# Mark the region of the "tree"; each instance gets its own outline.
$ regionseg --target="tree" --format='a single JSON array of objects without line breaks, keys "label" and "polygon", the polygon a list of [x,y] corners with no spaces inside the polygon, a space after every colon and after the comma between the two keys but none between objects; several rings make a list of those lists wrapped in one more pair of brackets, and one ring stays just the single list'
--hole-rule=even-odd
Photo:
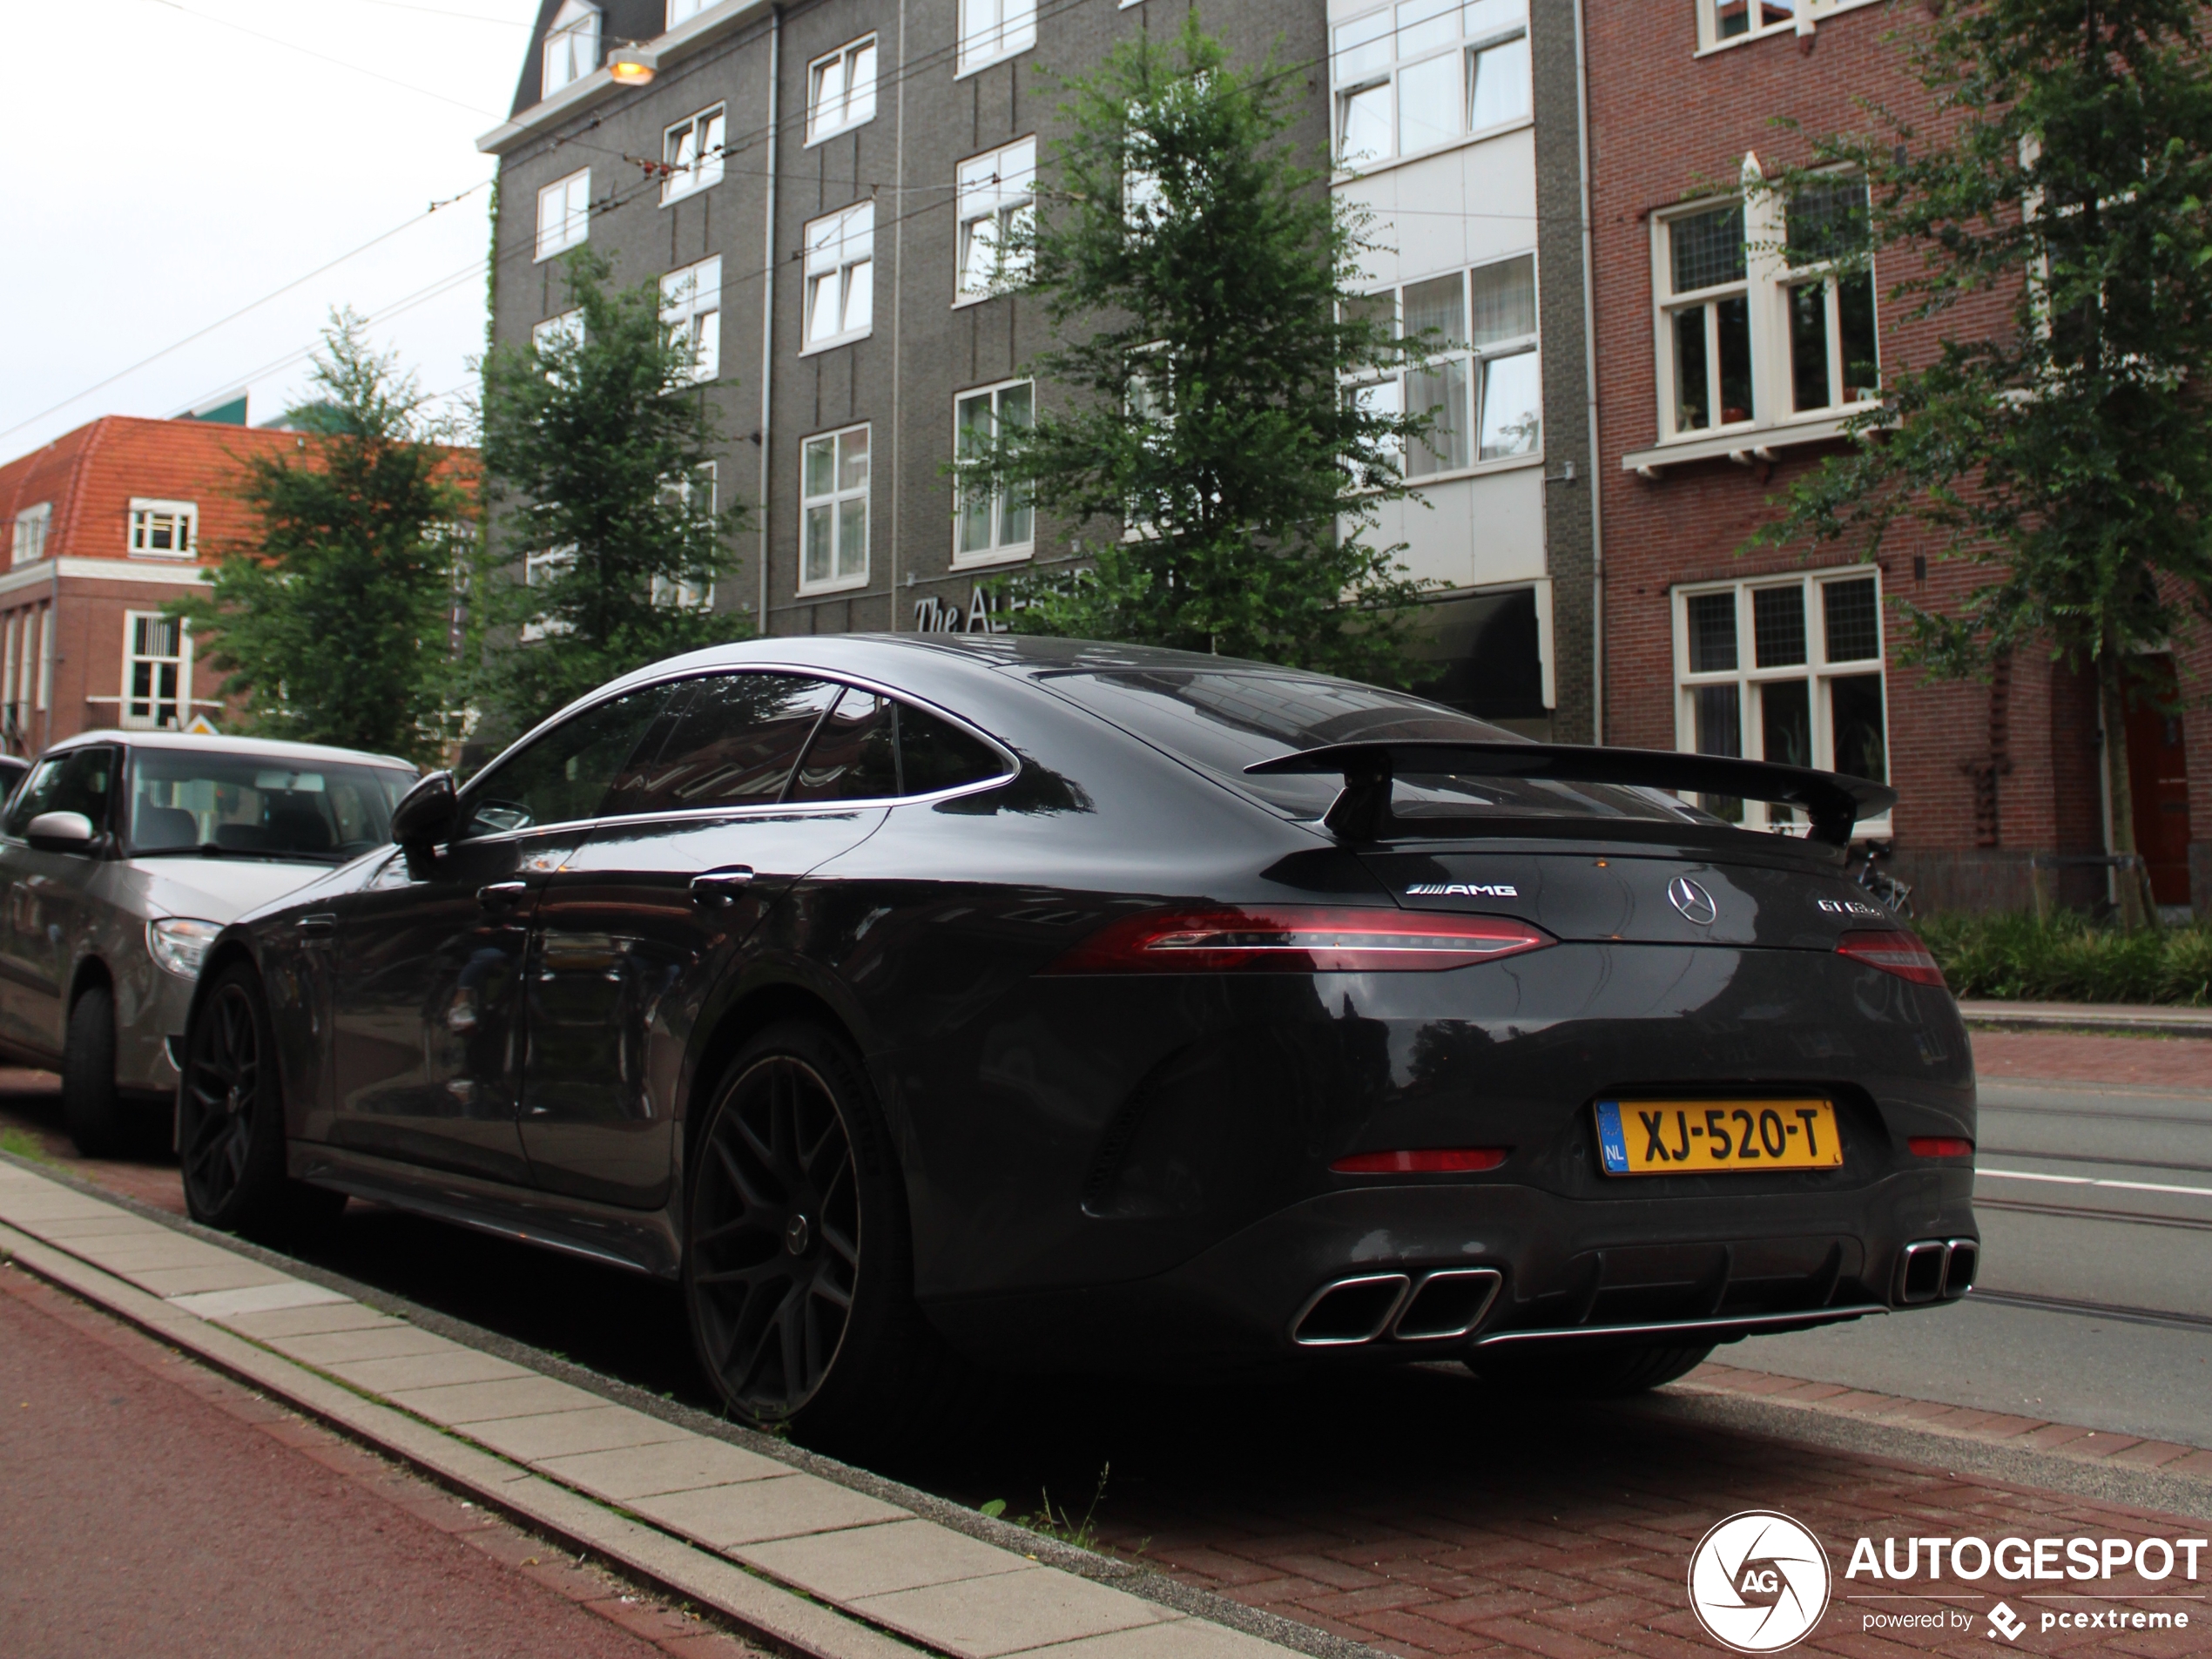
[{"label": "tree", "polygon": [[[2001,652],[2029,647],[2094,669],[2108,738],[2103,746],[2117,853],[2135,851],[2123,716],[2131,698],[2162,695],[2140,680],[2131,658],[2185,633],[2212,605],[2212,430],[2204,398],[2212,365],[2212,85],[2195,0],[1949,0],[1909,49],[1936,112],[1926,133],[1888,117],[1877,134],[1821,142],[1813,165],[1848,165],[1871,180],[1871,226],[1854,258],[1890,247],[1915,269],[1896,289],[1909,322],[1938,324],[1969,307],[2004,313],[2006,325],[1942,340],[1928,361],[1889,376],[1880,402],[1848,423],[1858,442],[1798,482],[1759,540],[1855,543],[1869,557],[1900,519],[1934,526],[1946,555],[1979,565],[1988,576],[1954,611],[1903,606],[1912,628],[1906,658],[1950,677],[1979,673]],[[2136,883],[2123,883],[2123,913],[2132,922],[2144,901]],[[1811,173],[1800,169],[1778,187],[1803,189]]]},{"label": "tree", "polygon": [[1073,395],[1066,405],[966,433],[954,472],[967,505],[996,494],[1089,529],[1089,569],[1074,580],[1036,576],[1017,583],[1014,625],[1025,631],[1150,643],[1257,658],[1402,683],[1404,609],[1420,591],[1388,550],[1366,543],[1383,503],[1406,496],[1400,456],[1433,423],[1396,412],[1394,400],[1346,393],[1425,357],[1423,341],[1403,341],[1360,293],[1365,218],[1329,196],[1326,169],[1301,163],[1289,133],[1305,101],[1305,73],[1267,63],[1240,71],[1190,14],[1171,45],[1141,37],[1116,48],[1094,75],[1064,83],[1066,136],[1055,145],[1038,213],[1008,228],[1002,275],[1042,299],[1057,346],[1037,355],[1028,372]]},{"label": "tree", "polygon": [[171,608],[190,621],[205,657],[229,672],[222,690],[246,695],[246,723],[253,732],[429,759],[454,733],[449,618],[457,555],[475,509],[452,450],[435,442],[415,378],[396,374],[396,356],[374,353],[357,315],[334,313],[312,367],[316,418],[305,449],[247,456],[239,494],[256,514],[252,536],[223,550],[207,592]]},{"label": "tree", "polygon": [[483,458],[497,515],[496,548],[481,587],[483,621],[492,639],[477,675],[477,695],[493,720],[519,730],[612,678],[664,658],[748,634],[743,620],[711,610],[713,586],[737,569],[729,539],[748,523],[743,506],[713,509],[716,420],[691,335],[662,321],[658,283],[611,290],[606,260],[583,248],[564,261],[573,323],[525,348],[495,347],[484,364]]}]

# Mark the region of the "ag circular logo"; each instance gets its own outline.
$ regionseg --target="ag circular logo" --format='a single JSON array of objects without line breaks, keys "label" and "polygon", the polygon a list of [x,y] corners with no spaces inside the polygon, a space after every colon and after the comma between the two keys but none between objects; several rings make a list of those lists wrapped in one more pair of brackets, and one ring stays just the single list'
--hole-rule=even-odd
[{"label": "ag circular logo", "polygon": [[1690,1606],[1709,1635],[1726,1647],[1743,1653],[1772,1653],[1791,1647],[1810,1634],[1824,1613],[1831,1594],[1831,1568],[1818,1539],[1797,1521],[1776,1512],[1748,1511],[1730,1517],[1711,1528],[1698,1543],[1691,1559],[1689,1583]]},{"label": "ag circular logo", "polygon": [[1703,887],[1687,877],[1676,876],[1668,884],[1667,895],[1671,904],[1689,921],[1699,926],[1710,925],[1717,917],[1717,903]]}]

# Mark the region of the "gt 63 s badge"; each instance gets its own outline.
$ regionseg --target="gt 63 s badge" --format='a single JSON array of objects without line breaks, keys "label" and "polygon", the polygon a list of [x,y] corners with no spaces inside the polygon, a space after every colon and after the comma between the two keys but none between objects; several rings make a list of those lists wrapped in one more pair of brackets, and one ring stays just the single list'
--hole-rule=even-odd
[{"label": "gt 63 s badge", "polygon": [[1831,1588],[1831,1570],[1823,1546],[1806,1527],[1777,1512],[1750,1511],[1730,1516],[1708,1531],[1693,1553],[1689,1578],[1690,1606],[1708,1634],[1723,1645],[1743,1653],[1773,1653],[1793,1646],[1813,1630],[1827,1607]]}]

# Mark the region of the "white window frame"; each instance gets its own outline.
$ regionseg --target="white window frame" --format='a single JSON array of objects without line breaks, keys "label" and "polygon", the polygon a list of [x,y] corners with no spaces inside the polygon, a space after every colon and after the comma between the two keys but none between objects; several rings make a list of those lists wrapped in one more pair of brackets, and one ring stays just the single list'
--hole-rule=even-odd
[{"label": "white window frame", "polygon": [[[1005,252],[1006,241],[1021,224],[1035,217],[1037,140],[1033,135],[961,161],[956,169],[955,305],[976,303],[1017,289],[1028,275],[1028,260],[1018,255],[1009,260]],[[982,287],[971,287],[971,274],[977,255],[998,249],[990,277]]]},{"label": "white window frame", "polygon": [[[1717,51],[1783,34],[1813,35],[1817,23],[1831,15],[1879,3],[1879,0],[1696,0],[1697,54]],[[1738,11],[1750,17],[1751,25],[1730,35],[1721,32],[1725,25],[1724,12]]]},{"label": "white window frame", "polygon": [[[1890,739],[1891,700],[1886,675],[1886,639],[1881,571],[1872,563],[1858,563],[1810,571],[1683,584],[1671,590],[1677,751],[1697,752],[1696,706],[1698,690],[1712,686],[1736,686],[1739,745],[1745,759],[1764,759],[1764,723],[1758,704],[1764,685],[1802,682],[1809,686],[1811,756],[1802,764],[1832,771],[1836,761],[1832,688],[1837,679],[1872,675],[1881,678],[1884,771],[1895,772]],[[1873,581],[1877,656],[1832,661],[1828,653],[1824,590],[1832,583],[1870,579]],[[1754,593],[1795,587],[1803,593],[1805,648],[1804,663],[1763,667],[1757,665]],[[1736,667],[1693,673],[1689,617],[1694,597],[1728,593],[1735,596]],[[1804,834],[1807,822],[1789,809],[1749,800],[1743,803],[1743,827]],[[1888,813],[1862,822],[1853,833],[1859,839],[1886,839],[1892,833]]]},{"label": "white window frame", "polygon": [[716,3],[718,0],[667,0],[664,30],[672,30]]},{"label": "white window frame", "polygon": [[672,340],[681,340],[692,353],[690,382],[701,384],[718,379],[721,322],[722,260],[718,254],[666,273],[660,280],[660,319]]},{"label": "white window frame", "polygon": [[664,129],[661,204],[665,205],[680,200],[719,183],[724,175],[727,105],[718,103]]},{"label": "white window frame", "polygon": [[[874,203],[870,199],[809,221],[805,228],[803,334],[800,356],[831,349],[868,337],[873,331]],[[826,293],[837,308],[835,319],[841,326],[824,334],[817,329],[818,308]],[[863,313],[856,323],[853,300],[866,285]]]},{"label": "white window frame", "polygon": [[960,0],[957,79],[1029,50],[1036,44],[1037,0]]},{"label": "white window frame", "polygon": [[[1331,40],[1332,153],[1340,172],[1362,172],[1469,144],[1529,125],[1534,120],[1527,0],[1398,0],[1332,24]],[[1457,107],[1441,137],[1407,146],[1399,118],[1405,104],[1400,84],[1409,75],[1441,79],[1452,87]],[[1501,52],[1498,68],[1518,70],[1519,108],[1479,126],[1474,125],[1484,56]],[[1387,141],[1380,150],[1348,155],[1350,114],[1355,102],[1379,98]]]},{"label": "white window frame", "polygon": [[[1652,217],[1651,266],[1658,444],[1696,442],[1719,435],[1784,430],[1800,423],[1831,424],[1880,400],[1880,288],[1871,262],[1864,272],[1874,296],[1875,382],[1869,396],[1846,401],[1840,318],[1840,264],[1829,260],[1792,268],[1787,253],[1787,206],[1777,192],[1763,187],[1755,158],[1746,157],[1743,172],[1750,188],[1742,195],[1705,198]],[[1701,308],[1705,311],[1706,395],[1714,418],[1726,413],[1721,401],[1719,307],[1740,296],[1744,300],[1751,404],[1742,419],[1686,426],[1676,395],[1676,314]],[[1730,211],[1742,212],[1744,255],[1742,276],[1695,289],[1673,289],[1672,239],[1675,226],[1706,213]],[[1811,280],[1824,281],[1831,402],[1801,410],[1795,408],[1791,328],[1791,290]]]},{"label": "white window frame", "polygon": [[[952,565],[955,570],[1011,563],[1030,559],[1035,552],[1036,510],[1033,502],[1017,509],[1011,502],[1015,492],[1006,489],[991,490],[988,508],[989,531],[987,542],[978,548],[962,548],[966,528],[963,494],[956,486],[954,502]],[[1034,380],[1017,378],[960,390],[954,396],[954,442],[955,455],[962,455],[967,417],[971,404],[987,403],[988,432],[995,438],[1008,393],[1020,391],[1028,393],[1030,421],[1035,421],[1035,390]],[[1009,511],[1027,513],[1028,534],[1017,539],[1008,539],[1006,533]]]},{"label": "white window frame", "polygon": [[574,307],[541,321],[532,327],[533,348],[542,354],[563,340],[579,345],[584,338],[584,317],[581,307]]},{"label": "white window frame", "polygon": [[[803,437],[800,446],[801,532],[798,590],[800,596],[846,590],[865,586],[868,580],[872,519],[873,442],[871,422],[862,422]],[[806,481],[809,457],[823,445],[830,446],[832,489],[825,492],[810,493]],[[856,507],[861,516],[860,559],[857,570],[844,566],[845,527]],[[840,486],[848,457],[847,440],[860,434],[865,450],[860,464],[864,475],[857,485]],[[807,570],[816,550],[818,526],[826,526],[826,573],[810,578]]]},{"label": "white window frame", "polygon": [[567,0],[549,28],[542,51],[541,98],[547,98],[583,79],[598,69],[601,58],[602,12],[579,0]]},{"label": "white window frame", "polygon": [[586,168],[550,183],[538,192],[535,262],[543,262],[589,240],[590,207],[590,168]]},{"label": "white window frame", "polygon": [[[1525,260],[1528,263],[1529,330],[1474,346],[1470,340],[1435,341],[1430,370],[1454,362],[1466,364],[1465,407],[1459,411],[1468,445],[1468,461],[1459,467],[1447,464],[1432,472],[1413,473],[1413,457],[1400,455],[1407,482],[1424,489],[1451,479],[1543,463],[1544,451],[1541,403],[1542,375],[1538,297],[1541,287],[1534,249],[1527,249],[1501,258],[1409,281],[1378,292],[1376,297],[1391,304],[1401,327],[1404,321],[1404,290],[1453,276],[1460,284],[1460,313],[1472,334],[1473,283],[1476,273]],[[1524,357],[1534,359],[1540,401],[1538,437],[1532,448],[1484,458],[1481,452],[1482,420],[1494,365]],[[1378,414],[1411,410],[1413,369],[1358,386],[1353,395]]]},{"label": "white window frame", "polygon": [[[118,724],[129,730],[178,730],[190,722],[192,705],[192,642],[188,621],[156,611],[126,610],[124,617],[124,655]],[[165,625],[176,629],[175,653],[162,656],[140,650],[140,628]],[[145,697],[138,694],[136,682],[140,666],[149,669],[149,688]],[[170,695],[162,695],[160,672],[164,666],[174,670]],[[161,715],[165,706],[171,715],[165,725]]]},{"label": "white window frame", "polygon": [[[809,63],[807,77],[806,147],[871,122],[875,115],[879,60],[878,37],[870,33]],[[835,76],[834,118],[828,116],[833,104],[824,93]]]},{"label": "white window frame", "polygon": [[[692,510],[711,517],[716,509],[718,487],[717,462],[710,460],[695,467],[689,480],[673,477],[662,483],[662,495],[672,502],[687,503]],[[656,574],[651,579],[651,598],[658,607],[703,610],[711,610],[715,591],[713,582],[702,585]]]},{"label": "white window frame", "polygon": [[[130,500],[127,546],[130,556],[178,561],[192,560],[197,555],[198,510],[196,502],[134,497]],[[154,545],[157,536],[165,532],[172,537],[172,545],[165,549]]]},{"label": "white window frame", "polygon": [[51,525],[51,502],[38,502],[19,511],[15,518],[10,547],[10,566],[17,567],[42,560]]}]

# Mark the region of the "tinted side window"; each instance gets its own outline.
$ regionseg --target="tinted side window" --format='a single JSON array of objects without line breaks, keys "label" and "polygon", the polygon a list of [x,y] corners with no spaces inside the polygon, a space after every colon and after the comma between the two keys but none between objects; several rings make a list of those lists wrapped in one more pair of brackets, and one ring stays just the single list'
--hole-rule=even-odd
[{"label": "tinted side window", "polygon": [[900,703],[896,708],[900,769],[900,794],[920,795],[1000,776],[1007,771],[1004,762],[981,741],[933,714]]},{"label": "tinted side window", "polygon": [[887,799],[899,794],[894,706],[888,698],[855,689],[847,689],[809,746],[787,799],[806,802]]},{"label": "tinted side window", "polygon": [[542,736],[471,784],[467,793],[468,819],[462,835],[468,837],[597,817],[616,779],[622,773],[671,694],[665,685],[646,687],[581,712]]},{"label": "tinted side window", "polygon": [[41,763],[16,798],[4,826],[9,835],[21,838],[32,819],[47,811],[71,811],[84,813],[98,833],[108,826],[116,752],[102,745],[76,749]]},{"label": "tinted side window", "polygon": [[838,685],[793,675],[738,673],[710,677],[680,685],[664,739],[644,752],[624,773],[607,805],[608,814],[630,814],[772,804],[781,799],[790,776],[821,717],[838,698]]}]

